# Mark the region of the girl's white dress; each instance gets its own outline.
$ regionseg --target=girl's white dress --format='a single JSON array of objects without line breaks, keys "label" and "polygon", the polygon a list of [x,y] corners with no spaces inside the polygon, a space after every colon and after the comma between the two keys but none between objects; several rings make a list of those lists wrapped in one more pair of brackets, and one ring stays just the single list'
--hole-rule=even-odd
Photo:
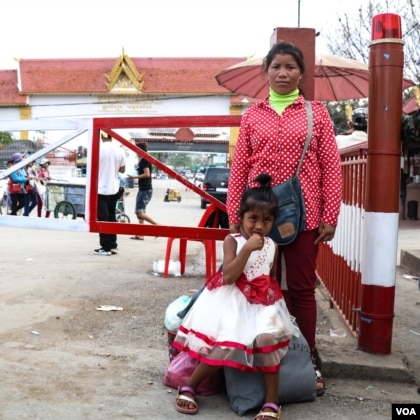
[{"label": "girl's white dress", "polygon": [[[192,357],[211,365],[232,367],[247,371],[276,372],[288,348],[288,344],[292,335],[299,335],[292,322],[277,281],[269,276],[275,255],[276,244],[266,236],[263,248],[252,252],[241,276],[233,285],[224,284],[222,272],[218,273],[207,282],[206,286],[184,319],[179,329],[173,345],[179,350],[188,352]],[[237,254],[248,239],[239,234],[231,234],[237,242]]]}]

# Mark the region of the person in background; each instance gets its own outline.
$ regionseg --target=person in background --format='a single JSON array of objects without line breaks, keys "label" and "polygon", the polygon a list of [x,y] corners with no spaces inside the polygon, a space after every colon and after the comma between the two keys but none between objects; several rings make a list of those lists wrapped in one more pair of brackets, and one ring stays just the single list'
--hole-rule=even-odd
[{"label": "person in background", "polygon": [[360,144],[367,142],[368,111],[367,108],[358,108],[353,111],[351,125],[352,123],[352,130],[350,134],[343,134],[336,136],[337,145],[339,150],[355,145]]},{"label": "person in background", "polygon": [[195,414],[198,410],[195,394],[198,387],[203,380],[213,375],[224,366],[232,367],[249,372],[259,371],[264,375],[265,391],[265,402],[255,419],[281,419],[281,408],[278,404],[278,391],[281,360],[287,352],[290,338],[298,333],[291,321],[279,284],[276,279],[276,268],[278,248],[273,240],[267,236],[270,232],[278,212],[277,199],[270,186],[271,175],[259,174],[253,181],[256,186],[245,190],[238,209],[239,226],[238,233],[229,234],[223,241],[223,259],[222,270],[210,279],[192,307],[183,320],[172,345],[179,350],[187,352],[200,362],[184,386],[180,386],[176,400],[176,411],[187,414]]},{"label": "person in background", "polygon": [[[46,187],[49,181],[52,179],[49,170],[50,161],[43,157],[40,162],[40,166],[37,173],[38,180],[40,184],[44,187],[45,192],[42,194],[37,190],[37,216],[40,217],[42,216],[42,210],[46,202],[46,193],[47,195]],[[51,212],[46,208],[45,217],[48,218]]]},{"label": "person in background", "polygon": [[[102,132],[99,154],[98,194],[98,206],[97,215],[98,221],[112,222],[116,222],[116,205],[120,195],[120,184],[119,173],[125,173],[126,158],[124,151],[121,147],[113,142],[111,136],[106,133]],[[118,254],[117,234],[99,233],[100,248],[94,250],[94,254],[106,256]]]},{"label": "person in background", "polygon": [[[269,96],[248,108],[242,118],[231,170],[227,200],[227,209],[231,232],[238,231],[238,213],[240,198],[247,186],[255,186],[254,179],[258,173],[268,173],[273,177],[272,187],[285,182],[295,174],[307,135],[307,117],[303,93],[299,89],[299,83],[305,70],[304,58],[301,50],[294,45],[286,42],[279,42],[272,47],[265,58],[263,65],[269,81]],[[291,314],[295,317],[299,327],[310,347],[317,380],[317,396],[323,395],[325,388],[325,381],[321,375],[315,337],[317,318],[317,306],[315,298],[316,280],[315,268],[319,243],[333,240],[341,203],[341,173],[340,160],[332,122],[327,109],[321,102],[311,101],[313,116],[313,126],[312,137],[299,174],[306,211],[306,227],[291,244],[279,247],[277,267],[277,280],[282,281],[282,263],[285,264],[285,270],[288,293],[285,297]]]},{"label": "person in background", "polygon": [[[137,168],[138,175],[126,175],[130,179],[138,179],[138,191],[136,199],[136,203],[135,212],[139,222],[139,224],[144,224],[145,221],[151,224],[157,224],[156,221],[146,214],[146,208],[150,201],[153,195],[152,180],[152,164],[147,160],[141,157],[140,156]],[[137,146],[144,151],[147,152],[148,148],[146,142],[142,141],[137,143]],[[144,240],[143,236],[134,235],[131,239],[138,240]]]},{"label": "person in background", "polygon": [[402,219],[406,221],[406,201],[407,189],[407,185],[412,182],[411,178],[408,174],[404,172],[403,168],[401,168],[400,181],[400,195],[401,209]]},{"label": "person in background", "polygon": [[[4,192],[4,194],[2,198],[2,205],[6,206],[6,214],[10,214],[11,210],[11,200],[10,196],[9,185],[8,186]],[[6,167],[9,168],[12,166],[13,166],[13,161],[10,157],[10,159],[8,159],[6,163]],[[10,182],[10,178],[9,176],[9,180]]]},{"label": "person in background", "polygon": [[26,193],[24,199],[24,209],[23,216],[28,216],[37,205],[38,201],[38,195],[36,187],[37,171],[32,161],[26,166],[25,170],[27,177],[27,181],[25,187]]},{"label": "person in background", "polygon": [[[27,180],[27,176],[25,170],[21,168],[12,173],[9,177],[9,186],[8,190],[10,195],[11,205],[11,210],[10,215],[17,215],[20,210],[24,207],[25,199],[24,200],[25,194],[25,187]],[[14,165],[22,161],[24,154],[20,153],[14,153],[11,158]]]}]

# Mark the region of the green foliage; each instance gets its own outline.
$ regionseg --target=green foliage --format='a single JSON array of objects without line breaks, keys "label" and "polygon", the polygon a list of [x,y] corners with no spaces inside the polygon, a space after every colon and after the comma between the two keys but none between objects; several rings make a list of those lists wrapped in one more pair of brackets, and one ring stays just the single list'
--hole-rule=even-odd
[{"label": "green foliage", "polygon": [[350,129],[349,123],[351,115],[346,115],[346,105],[352,110],[361,107],[367,107],[367,100],[349,100],[351,101],[328,102],[324,104],[327,108],[334,125],[335,134],[337,135],[341,134],[346,131]]},{"label": "green foliage", "polygon": [[335,134],[338,135],[349,129],[349,128],[345,112],[345,102],[329,102],[325,104],[329,112],[330,116],[333,121],[334,125]]},{"label": "green foliage", "polygon": [[0,130],[0,145],[4,147],[5,146],[11,143],[15,140],[10,132],[1,132]]},{"label": "green foliage", "polygon": [[175,168],[187,168],[191,167],[192,163],[191,155],[190,157],[189,155],[182,153],[177,153],[173,154],[170,154],[167,159],[167,163]]}]

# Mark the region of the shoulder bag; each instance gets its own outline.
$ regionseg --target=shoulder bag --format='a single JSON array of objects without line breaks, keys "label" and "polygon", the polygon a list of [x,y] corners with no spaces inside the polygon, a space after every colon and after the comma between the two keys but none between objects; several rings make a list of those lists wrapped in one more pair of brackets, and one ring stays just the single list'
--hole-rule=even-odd
[{"label": "shoulder bag", "polygon": [[8,189],[11,194],[21,194],[23,191],[23,189],[20,183],[16,182],[10,177],[9,178]]},{"label": "shoulder bag", "polygon": [[308,126],[308,132],[305,144],[298,165],[296,172],[290,179],[274,187],[273,190],[278,200],[278,204],[279,212],[269,236],[279,245],[287,245],[294,241],[298,234],[304,230],[306,226],[306,213],[301,184],[298,176],[305,155],[312,136],[312,128],[313,124],[311,103],[305,100],[305,106],[307,114]]}]

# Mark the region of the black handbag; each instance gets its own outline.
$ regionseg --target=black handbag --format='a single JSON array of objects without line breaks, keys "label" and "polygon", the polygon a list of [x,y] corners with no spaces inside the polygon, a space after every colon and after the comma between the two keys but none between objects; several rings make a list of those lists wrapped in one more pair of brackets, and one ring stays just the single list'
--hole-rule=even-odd
[{"label": "black handbag", "polygon": [[278,206],[279,210],[278,215],[269,234],[269,235],[278,245],[287,245],[294,241],[298,234],[304,230],[306,226],[306,211],[300,181],[298,176],[301,166],[312,136],[312,109],[310,101],[306,101],[305,106],[307,114],[308,126],[308,133],[296,172],[290,179],[274,187],[273,190],[278,200]]}]

